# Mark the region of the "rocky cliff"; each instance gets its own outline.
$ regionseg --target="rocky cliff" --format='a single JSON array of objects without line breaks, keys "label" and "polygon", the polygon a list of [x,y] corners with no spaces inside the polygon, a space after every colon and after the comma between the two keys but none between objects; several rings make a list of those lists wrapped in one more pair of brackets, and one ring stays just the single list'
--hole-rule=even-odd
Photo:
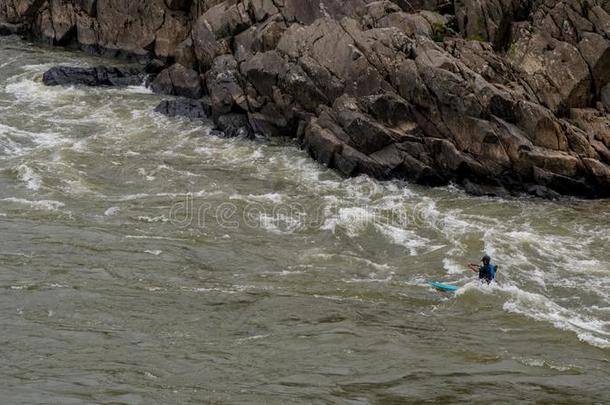
[{"label": "rocky cliff", "polygon": [[210,114],[224,132],[246,135],[255,133],[294,138],[317,160],[349,176],[365,173],[380,179],[401,178],[431,186],[457,182],[473,193],[525,192],[543,196],[562,194],[590,197],[610,197],[610,0],[198,0],[0,0],[0,33],[21,32],[55,45],[76,47],[89,52],[146,62],[154,76],[151,86],[156,91],[198,101],[164,103],[158,110],[199,117]]}]

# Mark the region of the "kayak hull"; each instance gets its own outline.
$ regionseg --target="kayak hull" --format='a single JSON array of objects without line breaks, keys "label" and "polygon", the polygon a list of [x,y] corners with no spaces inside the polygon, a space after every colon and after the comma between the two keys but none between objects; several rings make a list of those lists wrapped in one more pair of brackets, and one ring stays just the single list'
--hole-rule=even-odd
[{"label": "kayak hull", "polygon": [[437,282],[430,282],[429,284],[435,288],[442,291],[454,292],[460,289],[459,288],[459,287],[452,285],[445,284]]}]

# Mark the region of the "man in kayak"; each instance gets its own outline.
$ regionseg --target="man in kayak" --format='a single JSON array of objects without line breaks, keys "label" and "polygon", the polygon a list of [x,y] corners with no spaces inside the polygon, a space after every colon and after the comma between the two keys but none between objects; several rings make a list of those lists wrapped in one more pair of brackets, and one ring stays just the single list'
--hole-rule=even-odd
[{"label": "man in kayak", "polygon": [[490,256],[486,254],[481,258],[482,265],[473,264],[469,264],[468,267],[479,274],[479,279],[487,282],[488,284],[495,280],[497,268],[497,266],[491,264],[491,260]]}]

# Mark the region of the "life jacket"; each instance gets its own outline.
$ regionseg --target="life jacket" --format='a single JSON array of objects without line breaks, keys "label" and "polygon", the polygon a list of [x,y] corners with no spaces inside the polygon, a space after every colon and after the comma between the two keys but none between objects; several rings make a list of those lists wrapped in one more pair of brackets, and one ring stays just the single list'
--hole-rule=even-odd
[{"label": "life jacket", "polygon": [[479,279],[483,279],[487,281],[489,283],[494,280],[495,280],[496,276],[497,269],[497,265],[487,264],[479,267]]}]

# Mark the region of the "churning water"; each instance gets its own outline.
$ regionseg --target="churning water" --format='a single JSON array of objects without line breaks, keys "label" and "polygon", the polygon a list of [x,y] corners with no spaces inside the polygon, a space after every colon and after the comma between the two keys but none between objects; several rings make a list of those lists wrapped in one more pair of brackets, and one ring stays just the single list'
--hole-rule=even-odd
[{"label": "churning water", "polygon": [[[380,403],[476,401],[610,402],[610,201],[474,198],[454,188],[431,189],[395,182],[378,182],[365,177],[345,179],[314,162],[290,143],[222,139],[209,135],[209,127],[153,113],[160,98],[144,88],[108,89],[44,87],[40,75],[55,64],[84,65],[108,62],[3,38],[0,42],[0,403],[198,403],[203,401],[237,403]],[[479,259],[487,251],[499,265],[498,286],[480,286],[463,264]],[[456,295],[443,294],[426,286],[430,279],[466,286]]]}]

